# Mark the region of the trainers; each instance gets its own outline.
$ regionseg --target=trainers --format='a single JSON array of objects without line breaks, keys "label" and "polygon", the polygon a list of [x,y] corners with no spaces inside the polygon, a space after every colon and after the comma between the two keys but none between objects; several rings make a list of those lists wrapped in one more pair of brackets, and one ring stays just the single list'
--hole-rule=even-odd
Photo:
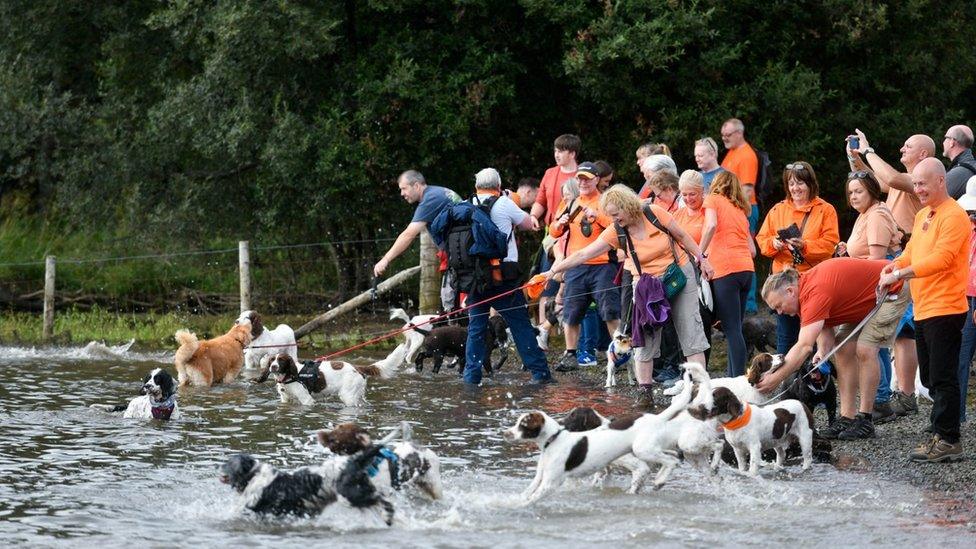
[{"label": "trainers", "polygon": [[539,386],[558,383],[556,379],[551,377],[540,378],[534,377],[527,382],[527,385],[534,386]]},{"label": "trainers", "polygon": [[886,423],[895,419],[898,417],[893,408],[890,400],[882,403],[875,403],[871,418],[873,423],[878,424]]},{"label": "trainers", "polygon": [[562,356],[554,369],[558,372],[568,372],[577,370],[579,368],[579,364],[577,360],[576,353],[567,351]]},{"label": "trainers", "polygon": [[875,437],[875,429],[871,417],[865,413],[858,413],[853,421],[849,424],[848,428],[837,435],[837,438],[841,440],[851,440],[866,439]]},{"label": "trainers", "polygon": [[583,367],[587,367],[596,366],[597,362],[596,358],[592,354],[587,351],[579,350],[576,354],[577,361],[579,366]]},{"label": "trainers", "polygon": [[903,393],[899,391],[895,391],[889,401],[892,411],[898,416],[905,416],[905,415],[917,413],[918,409],[916,396],[914,394],[910,395]]},{"label": "trainers", "polygon": [[549,351],[548,341],[549,335],[549,330],[539,326],[538,328],[537,343],[539,348],[543,351]]},{"label": "trainers", "polygon": [[963,458],[963,451],[961,442],[951,443],[944,440],[938,435],[934,435],[929,441],[921,445],[909,454],[909,460],[917,462],[925,462],[934,463],[938,462],[959,460]]},{"label": "trainers", "polygon": [[844,432],[855,420],[853,419],[842,416],[840,416],[828,427],[820,432],[821,438],[828,439],[836,439],[840,433]]}]

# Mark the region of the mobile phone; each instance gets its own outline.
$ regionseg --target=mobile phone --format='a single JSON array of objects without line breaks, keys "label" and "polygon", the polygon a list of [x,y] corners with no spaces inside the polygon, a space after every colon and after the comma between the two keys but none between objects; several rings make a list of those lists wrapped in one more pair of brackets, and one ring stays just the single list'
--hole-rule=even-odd
[{"label": "mobile phone", "polygon": [[851,150],[855,150],[859,149],[859,137],[855,136],[850,136],[848,137],[849,147]]}]

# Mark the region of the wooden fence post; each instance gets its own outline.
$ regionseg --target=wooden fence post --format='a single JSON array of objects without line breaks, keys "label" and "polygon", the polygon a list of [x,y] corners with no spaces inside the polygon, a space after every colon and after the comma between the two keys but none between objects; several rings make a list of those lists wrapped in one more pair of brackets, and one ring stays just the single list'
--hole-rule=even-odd
[{"label": "wooden fence post", "polygon": [[419,314],[431,314],[439,312],[441,308],[440,289],[441,280],[436,246],[427,230],[422,230],[420,241],[420,263],[421,269],[419,289]]},{"label": "wooden fence post", "polygon": [[239,241],[239,262],[240,284],[240,313],[251,309],[251,287],[250,270],[249,245],[249,241]]},{"label": "wooden fence post", "polygon": [[45,261],[45,276],[43,306],[43,320],[42,337],[44,341],[49,341],[53,336],[55,284],[56,258],[52,255],[47,255]]}]

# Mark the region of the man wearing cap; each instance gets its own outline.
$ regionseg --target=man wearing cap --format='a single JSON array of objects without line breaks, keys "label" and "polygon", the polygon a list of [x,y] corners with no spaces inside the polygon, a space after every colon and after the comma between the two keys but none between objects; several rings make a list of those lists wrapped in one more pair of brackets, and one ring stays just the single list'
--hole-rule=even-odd
[{"label": "man wearing cap", "polygon": [[[581,322],[591,301],[596,302],[600,318],[605,322],[610,333],[618,328],[620,316],[620,293],[613,282],[617,269],[616,256],[605,255],[594,258],[566,272],[564,278],[563,300],[564,304],[563,313],[566,352],[555,369],[562,372],[573,370],[580,366],[596,366],[596,359],[584,349],[577,350]],[[599,175],[595,165],[586,161],[579,165],[577,172],[580,194],[579,198],[568,203],[561,202],[557,210],[557,214],[549,229],[552,236],[558,238],[566,234],[564,255],[568,256],[576,251],[584,248],[599,237],[606,228],[613,228],[613,221],[599,208],[600,194],[597,188]]]},{"label": "man wearing cap", "polygon": [[916,216],[910,239],[904,253],[883,269],[879,285],[885,287],[910,278],[916,330],[916,341],[921,379],[932,397],[931,428],[933,435],[909,454],[909,460],[923,462],[939,462],[960,459],[963,451],[960,436],[960,393],[958,367],[962,327],[968,310],[966,294],[971,226],[968,216],[960,205],[949,197],[945,179],[945,168],[937,158],[925,158],[911,171],[913,187],[923,206]]},{"label": "man wearing cap", "polygon": [[415,238],[424,231],[445,208],[462,200],[453,190],[437,186],[428,186],[424,177],[418,170],[407,170],[400,175],[397,182],[401,195],[409,204],[418,204],[411,222],[398,236],[394,243],[384,255],[374,266],[374,275],[378,277],[382,275],[393,260],[407,250]]},{"label": "man wearing cap", "polygon": [[950,197],[957,200],[965,194],[967,181],[976,174],[976,160],[971,149],[974,139],[973,132],[967,125],[955,125],[948,129],[943,141],[943,156],[951,161],[946,177],[946,183]]},{"label": "man wearing cap", "polygon": [[[494,308],[506,321],[523,364],[532,375],[531,384],[545,384],[553,381],[544,353],[538,347],[534,330],[530,322],[524,295],[521,291],[514,291],[518,286],[519,275],[518,264],[518,252],[514,237],[508,239],[508,251],[500,266],[502,280],[483,292],[473,289],[468,297],[468,302],[475,304],[469,311],[469,323],[467,332],[464,382],[473,385],[481,384],[484,360],[490,360],[485,343],[490,308]],[[500,196],[501,178],[494,168],[485,168],[475,175],[476,196],[471,200],[479,205],[494,196],[498,197],[490,209],[490,218],[502,233],[511,235],[516,228],[527,230],[538,230],[538,221],[522,210],[508,197]],[[486,303],[481,303],[496,296],[501,296]]]}]

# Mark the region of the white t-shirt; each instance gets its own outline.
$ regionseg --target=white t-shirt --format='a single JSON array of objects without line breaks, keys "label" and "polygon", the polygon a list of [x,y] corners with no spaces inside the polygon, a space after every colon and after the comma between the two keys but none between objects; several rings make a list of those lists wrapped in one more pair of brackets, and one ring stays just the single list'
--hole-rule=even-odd
[{"label": "white t-shirt", "polygon": [[[514,226],[524,221],[528,215],[525,211],[518,207],[511,199],[506,196],[500,196],[493,205],[490,216],[492,220],[502,233],[509,235],[508,244],[508,250],[506,256],[503,261],[510,262],[518,262],[518,252],[514,236],[513,235]],[[494,195],[488,194],[476,194],[478,203],[482,203]]]}]

